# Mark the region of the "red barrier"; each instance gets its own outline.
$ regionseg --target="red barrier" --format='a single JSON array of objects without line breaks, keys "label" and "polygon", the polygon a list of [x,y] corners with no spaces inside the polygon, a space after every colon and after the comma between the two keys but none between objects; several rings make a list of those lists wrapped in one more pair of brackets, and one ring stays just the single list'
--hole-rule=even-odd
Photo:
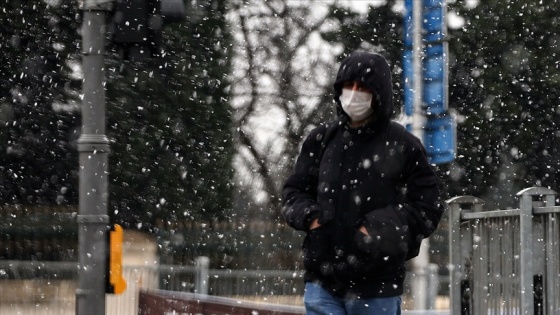
[{"label": "red barrier", "polygon": [[157,290],[153,291],[142,290],[139,294],[139,315],[300,315],[305,314],[304,308],[300,307],[252,302],[229,298],[220,297],[180,292],[166,291]]}]

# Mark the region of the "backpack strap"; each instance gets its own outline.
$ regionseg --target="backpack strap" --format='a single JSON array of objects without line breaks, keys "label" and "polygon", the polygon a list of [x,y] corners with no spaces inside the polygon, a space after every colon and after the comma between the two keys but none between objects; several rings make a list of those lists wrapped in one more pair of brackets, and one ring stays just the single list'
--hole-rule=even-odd
[{"label": "backpack strap", "polygon": [[339,120],[334,120],[331,125],[328,125],[322,140],[321,147],[318,158],[319,163],[319,165],[321,161],[325,150],[329,143],[334,137],[338,129],[339,124]]}]

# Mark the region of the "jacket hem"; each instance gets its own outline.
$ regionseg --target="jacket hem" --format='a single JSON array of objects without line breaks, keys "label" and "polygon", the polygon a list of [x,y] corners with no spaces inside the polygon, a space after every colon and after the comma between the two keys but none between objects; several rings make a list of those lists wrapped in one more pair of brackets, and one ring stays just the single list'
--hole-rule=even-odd
[{"label": "jacket hem", "polygon": [[357,284],[347,284],[339,283],[332,279],[321,277],[314,273],[306,271],[304,277],[304,282],[312,282],[320,284],[325,289],[334,296],[339,297],[379,298],[401,296],[404,292],[404,276],[399,276],[391,278],[369,278],[365,281]]}]

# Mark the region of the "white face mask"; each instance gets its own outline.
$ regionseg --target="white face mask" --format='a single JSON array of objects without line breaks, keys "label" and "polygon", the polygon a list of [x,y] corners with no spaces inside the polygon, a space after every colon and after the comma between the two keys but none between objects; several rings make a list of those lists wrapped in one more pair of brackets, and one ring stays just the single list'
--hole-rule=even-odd
[{"label": "white face mask", "polygon": [[373,95],[371,93],[360,91],[348,89],[342,89],[342,93],[339,98],[343,109],[346,114],[350,117],[352,121],[362,121],[373,113],[373,110],[371,106],[372,100]]}]

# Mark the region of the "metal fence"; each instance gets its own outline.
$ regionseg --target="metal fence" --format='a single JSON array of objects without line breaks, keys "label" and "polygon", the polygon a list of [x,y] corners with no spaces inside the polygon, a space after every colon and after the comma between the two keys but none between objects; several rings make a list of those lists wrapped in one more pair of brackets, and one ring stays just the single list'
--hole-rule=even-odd
[{"label": "metal fence", "polygon": [[[203,266],[159,265],[157,266],[123,266],[123,275],[127,282],[127,289],[122,295],[107,295],[107,314],[124,315],[138,314],[138,294],[141,289],[160,289],[172,291],[206,293],[218,296],[232,296],[250,299],[259,297],[270,300],[296,298],[303,293],[302,272],[275,270],[216,270],[208,269]],[[68,262],[8,261],[0,261],[0,315],[23,314],[74,314],[76,285],[78,274],[77,264]]]},{"label": "metal fence", "polygon": [[539,187],[531,187],[518,192],[519,209],[484,211],[484,200],[470,196],[456,197],[448,200],[450,223],[450,294],[452,314],[525,314],[529,315],[550,314],[560,314],[560,206],[555,206],[557,194],[552,190]]},{"label": "metal fence", "polygon": [[[195,266],[171,265],[143,266],[123,266],[123,275],[127,282],[127,289],[122,295],[107,295],[106,315],[138,315],[139,292],[143,290],[162,290],[177,292],[207,293],[211,296],[229,297],[241,300],[250,300],[275,304],[296,305],[301,306],[304,287],[302,271],[276,270],[246,270],[208,269],[208,262],[202,257]],[[0,314],[5,315],[27,314],[32,315],[67,315],[75,313],[75,295],[78,272],[78,265],[74,262],[52,262],[0,260]],[[447,285],[445,278],[437,277],[432,268],[421,275],[408,274],[406,291],[410,294],[410,282],[419,277],[430,277],[432,286]],[[443,285],[437,282],[444,280]]]}]

